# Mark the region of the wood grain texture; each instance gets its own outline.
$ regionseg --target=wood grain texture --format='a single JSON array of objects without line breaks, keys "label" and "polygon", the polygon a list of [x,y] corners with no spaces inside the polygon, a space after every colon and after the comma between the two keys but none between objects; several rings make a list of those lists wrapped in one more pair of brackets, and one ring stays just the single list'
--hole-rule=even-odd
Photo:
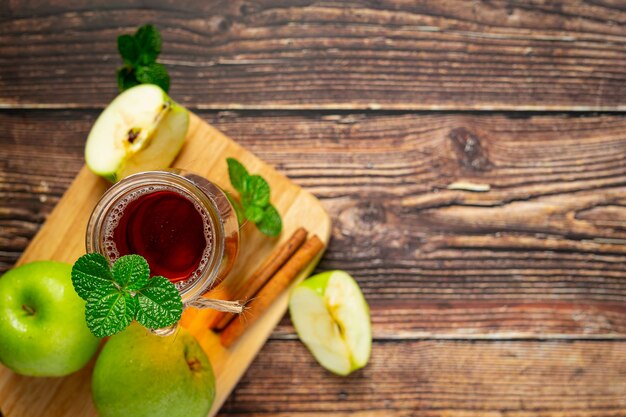
[{"label": "wood grain texture", "polygon": [[223,408],[220,415],[300,417],[320,415],[346,416],[400,416],[523,417],[540,416],[613,417],[626,415],[626,344],[595,342],[481,342],[423,341],[379,343],[374,346],[370,364],[361,371],[344,378],[335,376],[323,370],[299,341],[274,341],[268,343]]},{"label": "wood grain texture", "polygon": [[[568,342],[505,341],[489,342],[431,341],[379,342],[375,344],[369,366],[348,377],[337,377],[323,370],[299,341],[270,340],[266,345],[223,407],[219,415],[262,416],[310,416],[319,415],[348,416],[460,416],[464,417],[501,416],[519,417],[542,416],[613,417],[626,415],[626,365],[623,359],[626,354],[626,343],[619,342],[576,341]],[[50,410],[35,408],[35,399],[56,394],[48,389],[50,380],[21,377],[11,373],[0,375],[0,390],[9,384],[30,385],[21,400],[30,400],[32,417],[69,409],[67,403],[56,402]],[[89,395],[89,384],[77,384],[77,375],[62,380],[64,389],[71,388],[80,396]],[[6,417],[11,417],[12,409],[3,397],[0,406]]]},{"label": "wood grain texture", "polygon": [[[202,116],[320,198],[334,220],[331,245],[318,269],[344,268],[357,278],[371,306],[375,338],[381,340],[435,338],[450,339],[547,338],[577,338],[626,339],[626,172],[626,117],[615,115],[589,117],[547,116],[513,118],[502,115],[454,115],[204,112]],[[10,268],[82,164],[82,144],[97,112],[90,111],[0,112],[1,168],[0,268]],[[482,193],[446,189],[447,185],[457,181],[490,184],[492,190]],[[293,339],[293,330],[286,318],[271,336],[276,339]]]},{"label": "wood grain texture", "polygon": [[2,2],[0,15],[0,106],[7,108],[87,108],[104,106],[115,94],[115,69],[121,64],[115,46],[116,37],[150,20],[161,29],[165,42],[162,58],[173,78],[172,95],[184,104],[197,109],[406,109],[431,110],[451,109],[568,110],[626,110],[626,9],[621,1],[462,1],[410,2],[399,0],[338,2],[302,0],[152,1],[148,9],[141,0],[52,1],[44,3],[32,0]]},{"label": "wood grain texture", "polygon": [[[291,233],[302,226],[314,236],[317,250],[302,263],[282,292],[272,297],[272,303],[257,312],[256,320],[226,349],[219,341],[219,337],[209,330],[205,317],[215,311],[187,309],[180,324],[188,329],[211,359],[216,381],[216,394],[209,417],[215,415],[287,309],[289,286],[301,281],[310,274],[321,257],[330,237],[331,221],[324,209],[313,195],[299,187],[271,167],[215,129],[192,114],[185,144],[174,162],[172,167],[188,169],[208,179],[227,192],[235,193],[229,181],[226,158],[233,157],[242,162],[250,171],[263,177],[272,189],[271,201],[281,215],[284,234],[269,239],[254,227],[242,226],[237,260],[229,274],[220,285],[228,288],[231,281],[245,281],[273,250],[288,239]],[[90,215],[109,183],[83,167],[36,235],[30,242],[19,260],[18,264],[47,259],[72,263],[85,252],[85,235]],[[30,417],[33,409],[38,408],[48,415],[58,417],[69,415],[79,417],[93,417],[97,415],[89,394],[90,368],[85,368],[65,378],[45,378],[39,379],[21,378],[0,365],[0,407],[7,412],[9,417]]]},{"label": "wood grain texture", "polygon": [[[588,111],[626,111],[626,5],[621,0],[531,1],[506,0],[376,1],[263,0],[153,1],[8,0],[0,3],[0,109],[0,138],[0,272],[12,267],[81,167],[84,139],[99,110],[116,95],[114,73],[120,62],[113,40],[147,21],[157,24],[166,40],[162,60],[171,73],[173,96],[308,190],[319,196],[334,221],[331,245],[318,269],[343,268],[355,276],[371,305],[375,342],[370,366],[345,379],[321,370],[297,338],[286,316],[223,407],[220,415],[299,417],[307,416],[626,417],[626,115],[588,113]],[[0,391],[13,384],[25,384],[22,401],[54,397],[48,381],[0,373]],[[441,110],[531,110],[580,112],[587,117],[530,113],[446,113]],[[30,416],[66,413],[72,403],[56,400],[49,409],[29,407]],[[62,387],[87,395],[90,387],[80,378],[63,379]],[[15,400],[0,397],[0,416],[13,417]],[[487,192],[448,189],[459,181]]]}]

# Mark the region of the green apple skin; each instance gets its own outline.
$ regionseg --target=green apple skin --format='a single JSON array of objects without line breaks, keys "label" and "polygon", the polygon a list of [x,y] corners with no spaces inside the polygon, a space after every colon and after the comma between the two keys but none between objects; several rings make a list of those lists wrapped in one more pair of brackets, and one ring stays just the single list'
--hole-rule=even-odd
[{"label": "green apple skin", "polygon": [[5,273],[0,279],[0,362],[17,373],[29,376],[62,376],[75,372],[84,366],[95,353],[99,344],[99,339],[92,335],[85,322],[85,302],[76,294],[71,281],[71,265],[53,261],[37,261],[20,266]]},{"label": "green apple skin", "polygon": [[289,307],[291,318],[299,337],[320,364],[333,373],[344,376],[366,365],[371,354],[372,334],[369,307],[356,281],[344,271],[329,271],[311,277],[295,287],[290,296]]},{"label": "green apple skin", "polygon": [[[113,182],[117,181],[137,172],[162,169],[169,167],[183,146],[189,124],[189,112],[183,107],[174,102],[160,87],[152,84],[142,84],[129,89],[120,94],[108,105],[95,122],[88,136],[85,148],[85,159],[88,167],[95,173]],[[129,132],[133,132],[134,137],[129,137]]]},{"label": "green apple skin", "polygon": [[215,378],[208,358],[197,341],[187,330],[180,328],[172,335],[163,337],[151,333],[134,322],[130,327],[109,339],[100,353],[93,372],[92,387],[93,400],[100,417],[205,417],[209,412],[215,396]]}]

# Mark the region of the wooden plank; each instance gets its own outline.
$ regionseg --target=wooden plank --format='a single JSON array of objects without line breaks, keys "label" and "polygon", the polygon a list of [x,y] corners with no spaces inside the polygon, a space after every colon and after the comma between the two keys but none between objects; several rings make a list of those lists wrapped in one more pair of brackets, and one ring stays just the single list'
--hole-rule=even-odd
[{"label": "wooden plank", "polygon": [[[417,412],[421,416],[451,415],[464,417],[501,416],[519,417],[542,416],[611,417],[624,415],[626,411],[626,365],[623,359],[626,354],[626,342],[574,341],[570,342],[506,341],[491,342],[431,341],[380,342],[374,344],[370,364],[361,371],[345,378],[333,376],[321,368],[299,341],[271,341],[267,343],[227,401],[219,415],[259,416],[268,414],[281,416],[311,416],[326,413],[337,416],[412,416]],[[0,378],[0,391],[6,384],[20,384],[27,379],[31,388],[22,399],[35,398],[48,391],[42,388],[47,380],[21,377],[9,373],[7,378]],[[0,408],[4,415],[10,417],[13,409],[3,397]],[[76,393],[88,395],[89,385],[76,385]],[[31,415],[43,415],[39,410],[31,408]]]},{"label": "wooden plank", "polygon": [[[218,186],[231,193],[235,192],[229,182],[226,158],[234,157],[241,161],[250,171],[263,176],[272,189],[271,201],[282,217],[283,233],[276,238],[269,239],[255,228],[243,226],[240,230],[240,244],[238,257],[229,276],[223,282],[226,287],[239,285],[263,262],[276,246],[286,241],[294,230],[302,226],[326,245],[330,237],[331,223],[328,215],[315,197],[290,181],[273,168],[214,128],[192,114],[185,144],[174,163],[174,167],[189,170],[209,179]],[[84,166],[19,259],[18,264],[37,260],[52,259],[63,262],[73,262],[85,252],[85,235],[89,216],[108,185],[106,181],[92,173]],[[211,360],[216,378],[216,396],[209,416],[215,415],[287,309],[288,291],[284,291],[231,347],[225,348],[220,344],[218,336],[208,329],[206,317],[215,312],[211,310],[187,310],[180,323],[196,337]],[[97,416],[88,391],[91,374],[89,366],[66,378],[49,378],[36,380],[18,377],[6,368],[0,367],[0,400],[9,417],[29,417],[36,408],[39,415],[63,416],[92,417]],[[321,257],[321,253],[304,268],[293,281],[297,282],[309,275]]]},{"label": "wooden plank", "polygon": [[226,403],[220,415],[257,416],[313,416],[317,415],[386,417],[391,416],[529,417],[533,416],[554,417],[612,417],[626,415],[626,342],[533,342],[479,342],[423,341],[378,343],[374,345],[370,364],[361,371],[347,377],[336,377],[322,369],[299,341],[269,341]]},{"label": "wooden plank", "polygon": [[149,21],[161,28],[165,42],[162,60],[172,74],[172,95],[183,104],[199,109],[405,109],[430,110],[454,109],[489,110],[626,110],[626,11],[619,2],[558,1],[540,2],[450,0],[418,3],[395,0],[376,2],[321,2],[273,0],[259,1],[152,1],[148,9],[140,1],[100,0],[89,2],[10,2],[0,6],[0,107],[31,108],[101,107],[115,95],[115,70],[121,63],[116,50],[115,37]]},{"label": "wooden plank", "polygon": [[[202,116],[320,198],[335,222],[330,248],[318,269],[344,268],[357,278],[372,306],[375,338],[436,338],[626,338],[626,212],[624,206],[626,191],[626,118],[618,115],[573,118],[564,115],[511,118],[501,115],[385,115],[204,112]],[[91,111],[53,112],[0,112],[1,167],[0,196],[0,267],[10,268],[82,163],[82,145],[96,113]],[[491,185],[489,192],[448,190],[446,185],[460,181]],[[274,333],[273,338],[293,338],[293,332],[286,318]]]}]

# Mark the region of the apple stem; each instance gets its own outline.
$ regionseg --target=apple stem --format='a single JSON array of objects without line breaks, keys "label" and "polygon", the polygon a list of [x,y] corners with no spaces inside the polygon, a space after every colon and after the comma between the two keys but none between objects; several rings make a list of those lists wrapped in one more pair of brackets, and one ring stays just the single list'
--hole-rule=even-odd
[{"label": "apple stem", "polygon": [[196,371],[200,369],[201,365],[200,361],[198,359],[194,358],[190,359],[187,359],[187,363],[190,370],[192,371]]},{"label": "apple stem", "polygon": [[27,314],[31,315],[35,315],[35,313],[36,311],[31,307],[25,304],[23,304],[22,307],[23,310],[27,312]]}]

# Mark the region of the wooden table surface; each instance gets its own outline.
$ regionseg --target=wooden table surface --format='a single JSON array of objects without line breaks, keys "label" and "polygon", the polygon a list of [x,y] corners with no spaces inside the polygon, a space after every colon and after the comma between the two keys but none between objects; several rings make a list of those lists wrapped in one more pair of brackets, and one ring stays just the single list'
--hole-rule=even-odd
[{"label": "wooden table surface", "polygon": [[[322,199],[334,221],[331,244],[318,270],[345,269],[356,277],[370,303],[374,330],[373,354],[368,367],[344,379],[322,370],[297,338],[286,316],[223,408],[221,414],[297,416],[330,415],[415,416],[626,416],[626,1],[329,1],[57,0],[0,2],[0,271],[12,266],[82,166],[85,137],[100,110],[116,95],[115,70],[120,65],[115,38],[148,21],[158,25],[165,40],[161,61],[171,72],[173,97]],[[451,183],[487,184],[490,191],[450,189]]]}]

